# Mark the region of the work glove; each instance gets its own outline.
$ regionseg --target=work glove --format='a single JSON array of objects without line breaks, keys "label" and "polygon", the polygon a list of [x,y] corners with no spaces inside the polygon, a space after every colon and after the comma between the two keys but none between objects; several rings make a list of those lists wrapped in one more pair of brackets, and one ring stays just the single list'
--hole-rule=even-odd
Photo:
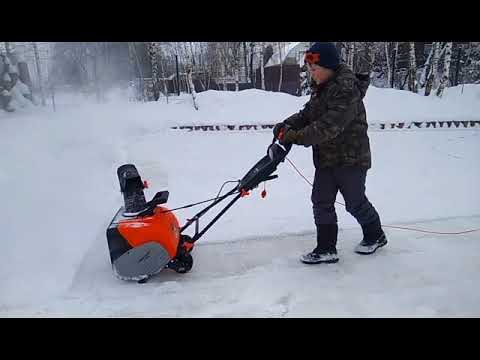
[{"label": "work glove", "polygon": [[294,130],[288,129],[285,132],[280,134],[281,138],[279,138],[279,143],[284,146],[291,144],[297,144],[298,138],[298,132]]},{"label": "work glove", "polygon": [[275,139],[279,139],[279,135],[282,129],[284,129],[286,126],[286,124],[282,122],[276,124],[273,129],[273,134],[275,138]]}]

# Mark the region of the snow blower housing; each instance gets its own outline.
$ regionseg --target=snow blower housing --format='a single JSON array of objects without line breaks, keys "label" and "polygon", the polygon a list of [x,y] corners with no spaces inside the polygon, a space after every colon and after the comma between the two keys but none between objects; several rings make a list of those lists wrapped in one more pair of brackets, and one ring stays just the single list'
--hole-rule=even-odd
[{"label": "snow blower housing", "polygon": [[[145,198],[144,191],[146,184],[142,180],[134,164],[122,165],[116,170],[124,200],[124,205],[117,212],[106,231],[112,266],[117,277],[124,280],[132,280],[143,282],[163,269],[168,268],[180,273],[184,273],[190,271],[193,265],[193,259],[191,253],[195,242],[240,198],[263,182],[275,179],[278,175],[271,175],[284,160],[289,151],[291,146],[283,147],[274,142],[268,147],[267,154],[251,168],[235,187],[225,194],[212,199],[212,203],[187,221],[185,225],[180,227],[179,222],[173,211],[162,205],[168,203],[169,191],[158,192],[148,203]],[[200,232],[198,220],[208,211],[223,200],[232,195],[236,195]],[[193,224],[195,224],[195,233],[192,237],[182,233]]]}]

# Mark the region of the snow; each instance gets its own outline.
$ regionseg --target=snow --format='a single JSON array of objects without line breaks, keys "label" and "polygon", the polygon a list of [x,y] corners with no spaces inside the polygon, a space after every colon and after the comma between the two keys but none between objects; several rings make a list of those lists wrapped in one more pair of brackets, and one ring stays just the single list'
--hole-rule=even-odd
[{"label": "snow", "polygon": [[[282,54],[281,52],[282,57],[281,62],[284,64],[287,58],[292,58],[293,63],[298,63],[303,66],[303,55],[298,58],[300,52],[305,52],[309,47],[309,43],[303,42],[291,42],[286,44],[282,46]],[[266,64],[265,67],[268,67],[280,64],[280,54],[278,50],[278,43],[273,48],[273,55]]]},{"label": "snow", "polygon": [[9,105],[16,110],[20,108],[30,107],[34,107],[31,101],[24,97],[24,95],[29,95],[30,93],[29,89],[28,88],[21,80],[17,80],[15,84],[11,90],[10,90],[9,94],[12,98],[10,103]]},{"label": "snow", "polygon": [[22,95],[29,95],[30,93],[30,91],[27,85],[23,83],[20,79],[17,79],[17,81],[15,85],[16,89],[17,87],[19,91]]},{"label": "snow", "polygon": [[[338,247],[340,263],[326,266],[305,266],[297,260],[303,252],[311,249],[315,241],[309,187],[286,161],[278,170],[279,178],[267,184],[267,198],[260,198],[262,186],[230,209],[194,247],[194,269],[185,276],[164,270],[144,286],[115,279],[111,268],[105,230],[123,201],[116,176],[116,168],[125,163],[136,163],[141,175],[152,184],[146,191],[147,200],[160,190],[170,190],[168,206],[172,208],[216,196],[224,180],[239,180],[264,153],[271,140],[271,131],[186,132],[169,130],[169,126],[208,124],[270,124],[282,120],[300,108],[308,98],[248,89],[239,93],[212,91],[197,93],[199,111],[193,108],[190,94],[150,103],[128,103],[126,92],[118,91],[107,95],[110,102],[98,105],[86,98],[60,93],[56,97],[56,113],[49,107],[24,108],[12,113],[0,112],[0,150],[3,160],[0,178],[2,205],[0,212],[3,246],[0,256],[0,316],[192,317],[434,316],[480,316],[480,291],[476,285],[480,266],[479,232],[453,236],[429,234],[385,228],[390,243],[372,256],[355,255],[353,249],[361,237],[361,230],[344,208],[337,206],[340,228]],[[452,232],[480,228],[479,153],[480,133],[478,129],[375,131],[369,132],[374,160],[367,181],[367,195],[380,213],[384,224],[444,232]],[[386,89],[369,88],[366,104],[370,121],[477,120],[480,112],[480,85],[448,88],[442,99]],[[309,180],[314,174],[310,149],[295,147],[288,156]],[[176,212],[181,223],[203,207]],[[200,222],[201,227],[220,210],[220,206]]]}]

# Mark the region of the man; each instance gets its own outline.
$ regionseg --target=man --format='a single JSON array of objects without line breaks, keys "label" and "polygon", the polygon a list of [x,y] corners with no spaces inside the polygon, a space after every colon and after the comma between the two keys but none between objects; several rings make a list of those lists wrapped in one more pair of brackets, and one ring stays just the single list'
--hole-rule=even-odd
[{"label": "man", "polygon": [[313,81],[313,92],[309,101],[302,110],[275,126],[274,135],[283,144],[295,144],[313,148],[313,161],[316,168],[312,194],[313,211],[317,234],[317,246],[313,251],[301,257],[301,261],[308,264],[329,263],[337,263],[338,259],[336,247],[338,230],[337,217],[334,206],[338,190],[344,196],[347,211],[356,218],[363,231],[363,239],[354,250],[360,254],[373,254],[378,248],[387,244],[386,236],[382,229],[379,215],[365,195],[366,174],[371,165],[370,145],[367,130],[366,114],[363,99],[369,85],[369,75],[356,75],[345,65],[340,63],[338,54],[334,44],[317,42],[306,52],[305,60]]}]

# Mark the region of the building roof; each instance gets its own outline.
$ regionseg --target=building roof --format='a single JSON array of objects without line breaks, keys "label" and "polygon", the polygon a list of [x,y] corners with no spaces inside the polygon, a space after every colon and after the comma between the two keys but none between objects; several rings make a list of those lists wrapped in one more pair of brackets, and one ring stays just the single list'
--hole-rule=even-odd
[{"label": "building roof", "polygon": [[[281,53],[281,63],[286,65],[290,64],[294,65],[297,64],[301,66],[303,65],[303,55],[305,51],[309,48],[309,42],[290,42],[282,46]],[[266,67],[275,66],[280,64],[280,55],[279,51],[278,46],[274,46],[274,53],[265,66]]]}]

